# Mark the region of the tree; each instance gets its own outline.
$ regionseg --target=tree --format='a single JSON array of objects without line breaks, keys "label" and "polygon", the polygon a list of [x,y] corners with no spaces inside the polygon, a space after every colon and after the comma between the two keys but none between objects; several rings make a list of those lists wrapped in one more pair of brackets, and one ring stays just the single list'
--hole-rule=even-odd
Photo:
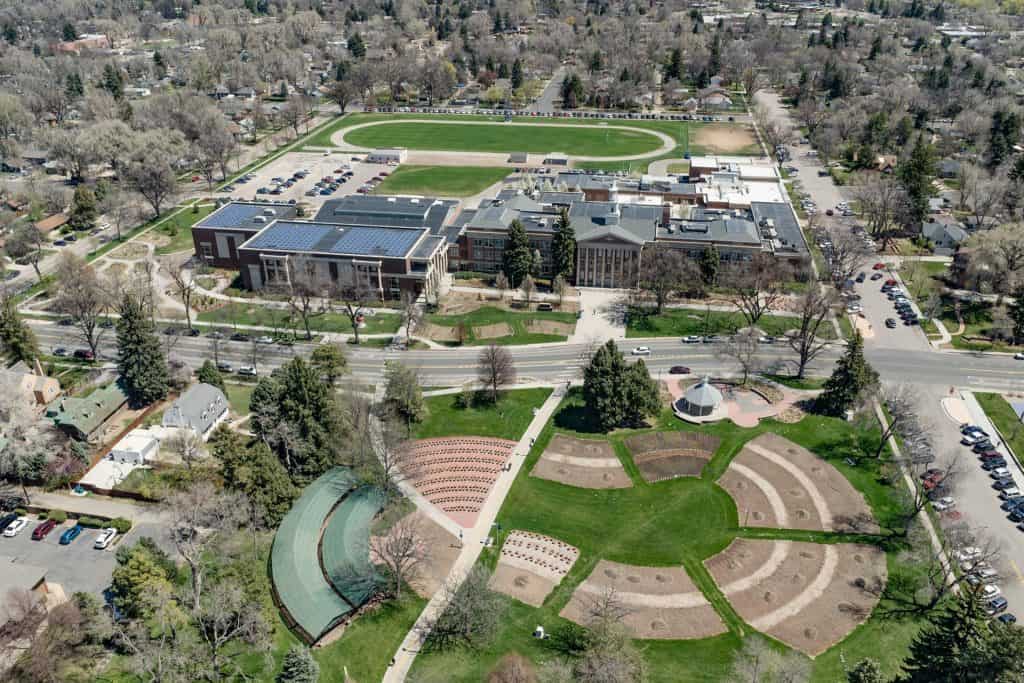
[{"label": "tree", "polygon": [[730,299],[744,318],[748,326],[756,326],[763,315],[770,312],[785,295],[783,284],[791,275],[789,268],[775,258],[764,254],[758,254],[736,274],[731,278]]},{"label": "tree", "polygon": [[423,311],[419,304],[417,295],[409,291],[403,291],[400,298],[400,302],[402,313],[402,322],[406,332],[406,347],[410,346],[412,342],[411,337],[412,333],[417,327],[422,317]]},{"label": "tree", "polygon": [[215,362],[207,359],[199,369],[196,374],[197,382],[208,384],[217,388],[225,393],[226,389],[223,377]]},{"label": "tree", "polygon": [[575,233],[570,220],[567,209],[563,208],[560,212],[552,238],[551,249],[552,258],[555,274],[563,276],[567,281],[574,281],[576,272],[576,251],[577,247]]},{"label": "tree", "polygon": [[882,675],[880,665],[874,659],[868,658],[864,658],[858,662],[853,668],[847,671],[847,683],[884,683],[884,679]]},{"label": "tree", "polygon": [[0,380],[0,425],[3,425],[3,433],[6,440],[6,447],[0,450],[0,472],[5,477],[20,484],[23,496],[27,504],[31,502],[26,483],[43,479],[47,462],[46,453],[53,448],[49,441],[48,434],[31,404],[23,399],[18,380],[10,375],[1,375]]},{"label": "tree", "polygon": [[684,263],[685,257],[681,251],[668,247],[662,247],[647,250],[642,259],[639,275],[639,287],[650,294],[655,300],[657,314],[661,314],[666,303],[671,295],[685,286],[684,278],[686,271]]},{"label": "tree", "polygon": [[528,274],[521,281],[520,288],[526,305],[528,309],[535,294],[536,296],[537,287],[532,275]]},{"label": "tree", "polygon": [[191,330],[192,302],[197,290],[196,275],[196,268],[188,268],[190,259],[186,259],[178,265],[169,264],[167,269],[171,279],[173,287],[182,303],[185,315],[187,329]]},{"label": "tree", "polygon": [[560,88],[560,93],[562,101],[562,107],[565,109],[574,109],[584,102],[584,86],[582,81],[578,75],[574,72],[564,75]]},{"label": "tree", "polygon": [[337,294],[342,306],[342,311],[348,319],[353,331],[353,341],[357,346],[360,342],[360,325],[370,303],[380,300],[378,294],[370,287],[368,283],[357,274],[353,274],[353,281],[338,288]]},{"label": "tree", "polygon": [[904,225],[910,228],[920,225],[928,214],[928,200],[937,193],[934,184],[936,165],[934,149],[932,145],[924,140],[924,136],[919,134],[909,157],[899,164],[896,173],[902,185],[907,198],[906,214],[904,220]]},{"label": "tree", "polygon": [[281,292],[286,295],[289,309],[301,319],[307,340],[312,339],[311,321],[328,312],[328,303],[329,285],[321,278],[317,262],[312,258],[300,255],[288,260],[289,280],[280,286]]},{"label": "tree", "polygon": [[31,364],[39,355],[38,341],[33,331],[18,313],[16,297],[9,291],[5,289],[0,289],[0,349],[7,357],[8,361],[14,362],[21,361]]},{"label": "tree", "polygon": [[474,565],[461,582],[448,581],[443,588],[446,607],[440,615],[429,620],[425,628],[426,648],[433,650],[447,650],[462,644],[479,650],[492,640],[503,618],[507,602],[499,595],[488,588],[490,572],[482,565]]},{"label": "tree", "polygon": [[[1014,344],[1018,344],[1024,337],[1024,286],[1018,286],[1013,295],[1014,301],[1006,306],[1007,312],[1012,322],[1012,340]],[[0,317],[0,325],[3,325],[3,317]]]},{"label": "tree", "polygon": [[55,299],[56,310],[70,317],[76,328],[79,338],[87,344],[94,357],[98,357],[98,346],[104,330],[100,325],[109,305],[109,295],[104,289],[94,268],[72,252],[66,251],[61,254],[56,270],[56,280],[59,285]]},{"label": "tree", "polygon": [[215,545],[221,534],[237,529],[240,519],[240,512],[243,508],[242,502],[237,494],[219,491],[214,483],[202,479],[183,491],[176,491],[167,497],[162,505],[171,541],[178,553],[189,567],[191,592],[191,609],[193,613],[198,612],[202,598],[203,580],[206,568],[203,555]]},{"label": "tree", "polygon": [[526,231],[522,223],[517,219],[512,221],[509,227],[503,253],[503,270],[508,277],[512,287],[518,288],[525,277],[530,274],[533,264],[533,256]]},{"label": "tree", "polygon": [[222,576],[193,608],[193,622],[199,637],[199,646],[196,651],[199,672],[202,679],[214,681],[225,680],[236,680],[243,676],[243,658],[270,646],[271,628],[263,614],[263,606],[257,601],[251,599],[234,580]]},{"label": "tree", "polygon": [[986,227],[987,220],[997,213],[998,209],[1004,202],[1005,197],[1009,189],[1009,185],[1006,173],[998,172],[994,174],[981,167],[967,163],[962,163],[960,170],[959,184],[960,198],[960,210],[969,209],[973,224],[977,230]]},{"label": "tree", "polygon": [[831,291],[818,286],[816,282],[809,282],[807,291],[798,299],[797,308],[799,323],[795,334],[788,336],[787,340],[792,350],[797,354],[796,367],[796,377],[804,378],[808,364],[827,348],[828,342],[821,333],[823,324],[826,327],[829,323],[828,317],[835,305],[835,298]]},{"label": "tree", "polygon": [[171,454],[178,456],[188,469],[192,469],[193,464],[203,456],[203,438],[191,428],[178,428],[170,436],[165,439],[164,446]]},{"label": "tree", "polygon": [[375,562],[383,567],[387,587],[386,591],[388,595],[396,600],[400,600],[403,586],[410,585],[418,578],[423,567],[427,562],[429,549],[421,531],[418,519],[414,514],[410,514],[397,521],[384,535],[372,537],[370,541],[371,556],[375,558]]},{"label": "tree", "polygon": [[642,360],[631,366],[626,364],[614,341],[610,340],[597,349],[584,371],[584,395],[587,406],[593,412],[602,431],[609,431],[624,424],[635,425],[640,424],[646,415],[656,411],[658,407],[657,384],[649,375]]},{"label": "tree", "polygon": [[210,452],[221,464],[221,472],[225,487],[244,495],[246,513],[250,520],[257,516],[270,527],[276,527],[287,513],[298,493],[282,463],[262,440],[254,440],[248,443],[242,436],[225,425],[221,425],[212,433],[209,443]]},{"label": "tree", "polygon": [[46,242],[41,232],[28,222],[19,222],[11,231],[7,238],[4,246],[8,256],[17,261],[23,260],[31,264],[37,276],[37,280],[41,281],[42,277],[39,265],[43,257]]},{"label": "tree", "polygon": [[524,79],[521,59],[517,57],[514,61],[512,66],[510,79],[512,88],[516,90],[522,87]]},{"label": "tree", "polygon": [[286,653],[283,660],[282,669],[275,679],[275,683],[317,683],[320,675],[319,665],[308,648],[300,644],[294,644]]},{"label": "tree", "polygon": [[823,414],[840,417],[860,403],[866,392],[878,385],[878,375],[863,356],[863,338],[859,331],[855,330],[846,350],[829,379],[825,383],[823,391],[816,400],[816,409]]},{"label": "tree", "polygon": [[104,67],[100,84],[100,87],[105,90],[116,99],[121,99],[124,94],[124,82],[122,74],[115,64],[108,62]]},{"label": "tree", "polygon": [[646,680],[646,663],[643,656],[633,643],[631,635],[620,619],[602,618],[591,622],[588,632],[588,645],[575,662],[573,668],[574,680],[583,683],[640,683]]},{"label": "tree", "polygon": [[327,342],[317,346],[310,355],[310,364],[332,388],[337,384],[338,379],[347,372],[347,360],[340,345],[333,343]]},{"label": "tree", "polygon": [[904,212],[906,196],[900,183],[890,175],[871,172],[859,174],[857,182],[853,186],[854,196],[858,203],[869,232],[875,236],[886,236],[894,220]]},{"label": "tree", "polygon": [[97,204],[96,197],[92,190],[83,184],[76,187],[73,197],[68,223],[73,229],[80,230],[84,230],[92,227],[97,217]]},{"label": "tree", "polygon": [[426,405],[423,398],[418,375],[414,370],[397,361],[386,361],[384,370],[385,386],[384,402],[404,421],[407,428],[407,432],[411,434],[412,424],[421,422],[426,415]]},{"label": "tree", "polygon": [[713,244],[705,249],[700,258],[700,268],[702,280],[706,286],[710,287],[716,285],[720,261],[719,252]]},{"label": "tree", "polygon": [[499,396],[499,392],[501,388],[515,382],[516,376],[516,370],[512,356],[506,347],[490,344],[481,351],[478,358],[478,378],[482,385],[488,389],[490,397],[492,403],[497,403]]},{"label": "tree", "polygon": [[553,293],[558,296],[558,304],[561,309],[564,302],[564,298],[566,294],[571,288],[570,286],[563,276],[559,274],[554,277],[551,288]]},{"label": "tree", "polygon": [[358,32],[354,32],[348,39],[347,44],[349,52],[357,59],[362,59],[366,53],[366,49],[364,41]]},{"label": "tree", "polygon": [[717,353],[721,357],[735,361],[740,366],[742,373],[742,386],[748,385],[750,375],[758,369],[758,359],[757,355],[760,348],[759,332],[752,328],[747,328],[734,335],[721,345]]},{"label": "tree", "polygon": [[125,162],[118,173],[127,186],[142,196],[153,209],[154,217],[159,217],[165,204],[177,191],[177,178],[173,166],[180,158],[186,148],[182,134],[175,130],[155,128],[136,135],[131,142],[130,151]]},{"label": "tree", "polygon": [[62,27],[62,39],[67,42],[74,42],[77,38],[77,32],[73,24],[69,22],[65,22]]},{"label": "tree", "polygon": [[774,683],[802,683],[810,679],[811,664],[806,658],[790,650],[784,654],[773,648],[764,640],[758,637],[744,639],[743,647],[735,654],[729,679],[738,683],[760,683],[770,681]]},{"label": "tree", "polygon": [[141,407],[166,397],[169,387],[168,365],[160,341],[156,335],[153,321],[140,298],[130,293],[125,293],[119,308],[120,316],[116,323],[118,350],[117,364],[123,388],[134,406]]},{"label": "tree", "polygon": [[347,107],[359,94],[359,89],[351,79],[347,78],[333,81],[327,88],[325,95],[326,99],[338,105],[341,114],[344,114]]},{"label": "tree", "polygon": [[495,289],[497,289],[499,294],[499,301],[504,301],[505,297],[505,292],[510,289],[510,285],[508,277],[506,276],[504,272],[498,272],[495,277]]},{"label": "tree", "polygon": [[153,553],[149,544],[137,543],[131,547],[119,548],[117,555],[117,565],[112,573],[111,588],[114,598],[114,605],[127,616],[135,618],[148,616],[156,606],[151,599],[165,590],[171,590],[173,575],[168,574],[168,567],[161,563],[161,558]]}]

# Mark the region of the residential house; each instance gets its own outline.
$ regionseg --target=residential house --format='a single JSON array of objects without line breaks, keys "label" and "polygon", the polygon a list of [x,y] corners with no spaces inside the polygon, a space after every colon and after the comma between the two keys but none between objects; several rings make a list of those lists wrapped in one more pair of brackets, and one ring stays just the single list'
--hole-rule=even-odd
[{"label": "residential house", "polygon": [[25,362],[19,362],[10,367],[0,370],[0,379],[7,383],[9,387],[17,387],[24,396],[26,402],[39,412],[59,397],[61,393],[61,384],[56,378],[47,376],[37,360],[31,369]]},{"label": "residential house", "polygon": [[223,392],[216,387],[205,383],[200,383],[191,387],[183,394],[165,411],[162,421],[162,427],[170,429],[188,429],[193,431],[196,435],[205,440],[217,425],[228,416],[228,402]]},{"label": "residential house", "polygon": [[928,215],[921,227],[921,235],[930,241],[934,247],[935,253],[947,255],[952,253],[968,236],[967,232],[954,217],[946,214]]},{"label": "residential house", "polygon": [[954,159],[947,158],[940,161],[938,170],[939,178],[952,179],[958,178],[961,170],[961,163]]},{"label": "residential house", "polygon": [[46,236],[51,232],[66,225],[69,220],[69,215],[65,213],[59,213],[47,217],[35,223],[34,226],[42,235]]},{"label": "residential house", "polygon": [[53,421],[56,426],[73,438],[84,441],[92,439],[106,422],[123,406],[127,403],[128,398],[117,382],[113,382],[108,385],[97,389],[85,397],[76,397],[66,396],[57,403],[51,404],[47,409],[46,416]]}]

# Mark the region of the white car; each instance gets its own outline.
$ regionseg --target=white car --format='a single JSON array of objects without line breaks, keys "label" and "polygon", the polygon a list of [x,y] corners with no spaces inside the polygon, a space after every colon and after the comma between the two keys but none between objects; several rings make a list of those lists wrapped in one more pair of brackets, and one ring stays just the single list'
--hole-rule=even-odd
[{"label": "white car", "polygon": [[1017,497],[1022,495],[1021,491],[1016,487],[1011,487],[1003,490],[999,493],[1000,499],[1005,500],[1012,498]]},{"label": "white car", "polygon": [[954,553],[954,559],[960,562],[967,562],[975,560],[981,556],[981,552],[980,548],[970,546],[960,549]]},{"label": "white car", "polygon": [[703,340],[700,336],[692,335],[687,335],[682,338],[682,342],[689,344],[699,343]]},{"label": "white car", "polygon": [[1007,468],[1003,467],[999,467],[992,470],[988,475],[993,479],[1000,479],[1013,476],[1012,474]]},{"label": "white car", "polygon": [[1024,360],[1024,352],[1018,352],[1013,355],[1014,360]]},{"label": "white car", "polygon": [[954,498],[950,497],[944,497],[932,502],[932,507],[937,511],[944,511],[952,509],[956,506],[956,502]]},{"label": "white car", "polygon": [[969,432],[964,434],[961,440],[961,444],[968,446],[972,446],[986,439],[988,437],[983,436],[979,433],[975,432]]},{"label": "white car", "polygon": [[258,375],[255,367],[251,366],[242,366],[237,369],[237,374],[245,376],[250,376],[254,377]]},{"label": "white car", "polygon": [[631,353],[635,356],[647,356],[651,355],[651,348],[644,346],[633,348]]},{"label": "white car", "polygon": [[992,584],[985,584],[981,590],[981,597],[986,600],[994,598],[1001,595],[1001,590],[998,585]]},{"label": "white car", "polygon": [[20,517],[9,524],[3,531],[3,536],[8,537],[13,537],[19,534],[28,524],[29,520],[25,517]]},{"label": "white car", "polygon": [[102,550],[107,548],[117,535],[117,530],[113,528],[105,528],[100,533],[94,544],[94,548]]}]

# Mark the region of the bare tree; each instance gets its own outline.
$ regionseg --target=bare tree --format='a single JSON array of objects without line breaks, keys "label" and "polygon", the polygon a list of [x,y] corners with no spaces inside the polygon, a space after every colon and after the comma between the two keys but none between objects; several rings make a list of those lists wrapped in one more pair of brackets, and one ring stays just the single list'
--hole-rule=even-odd
[{"label": "bare tree", "polygon": [[71,252],[63,252],[57,267],[56,274],[59,285],[55,301],[55,309],[69,316],[73,322],[82,341],[87,344],[94,357],[98,357],[98,347],[104,330],[100,325],[103,315],[109,310],[111,298],[105,290],[95,269],[81,258]]},{"label": "bare tree", "polygon": [[329,286],[320,278],[317,261],[304,256],[289,259],[289,281],[280,286],[280,290],[287,295],[289,309],[301,319],[307,340],[312,338],[311,321],[329,311],[328,300]]},{"label": "bare tree", "polygon": [[732,278],[733,282],[728,297],[750,326],[757,325],[761,317],[773,310],[785,296],[782,282],[792,277],[791,270],[777,259],[759,253]]},{"label": "bare tree", "polygon": [[560,309],[563,306],[565,294],[570,290],[570,287],[563,276],[561,274],[556,275],[552,283],[552,290],[558,297],[558,303]]},{"label": "bare tree", "polygon": [[376,563],[383,566],[387,581],[389,595],[397,600],[401,599],[401,592],[404,585],[410,585],[419,578],[422,568],[428,561],[429,548],[423,537],[418,519],[415,514],[410,514],[397,521],[384,535],[372,537],[370,541],[370,552]]},{"label": "bare tree", "polygon": [[984,229],[987,220],[997,214],[1009,187],[1005,173],[993,174],[981,167],[968,163],[961,164],[959,182],[960,210],[969,210],[976,229]]},{"label": "bare tree", "polygon": [[44,254],[43,250],[46,243],[41,232],[29,222],[16,224],[7,237],[4,247],[8,256],[17,261],[21,260],[30,264],[33,268],[39,281],[41,281],[42,277],[39,266]]},{"label": "bare tree", "polygon": [[183,617],[170,585],[163,582],[156,582],[147,595],[147,603],[150,609],[147,620],[114,621],[114,639],[128,655],[128,669],[152,683],[185,683],[192,679],[194,663],[188,650],[180,641],[187,637],[185,630],[177,628]]},{"label": "bare tree", "polygon": [[805,657],[793,651],[781,652],[770,646],[766,640],[756,636],[745,639],[742,648],[735,654],[729,679],[738,683],[803,683],[811,678],[811,662]]},{"label": "bare tree", "polygon": [[192,612],[199,611],[205,569],[203,559],[204,553],[209,550],[223,533],[236,529],[241,521],[240,516],[244,506],[238,495],[219,491],[211,481],[201,481],[186,490],[173,493],[166,498],[162,506],[166,515],[169,535],[177,551],[189,566],[191,577]]},{"label": "bare tree", "polygon": [[332,82],[328,87],[325,97],[330,101],[338,105],[340,113],[344,114],[348,104],[354,100],[358,95],[359,91],[355,84],[350,79],[343,79]]},{"label": "bare tree", "polygon": [[422,316],[422,310],[417,301],[416,295],[408,291],[403,291],[400,301],[403,318],[403,322],[406,332],[406,343],[407,347],[412,344],[411,335],[418,325]]},{"label": "bare tree", "polygon": [[856,273],[863,267],[871,253],[863,241],[849,231],[839,229],[830,231],[829,237],[832,243],[831,258],[832,278],[837,282],[842,283],[853,278]]},{"label": "bare tree", "polygon": [[757,371],[758,365],[757,355],[760,345],[758,334],[755,330],[749,328],[736,333],[721,345],[717,353],[720,357],[735,361],[740,367],[743,374],[742,385],[746,386],[749,381],[750,374]]},{"label": "bare tree", "polygon": [[828,340],[821,334],[822,326],[829,326],[829,316],[837,301],[831,290],[827,290],[811,280],[808,284],[808,291],[798,299],[799,322],[794,335],[788,336],[788,344],[797,355],[796,364],[796,377],[804,378],[807,366],[828,346]]},{"label": "bare tree", "polygon": [[503,272],[499,271],[495,277],[495,287],[498,291],[499,295],[499,301],[504,301],[506,291],[510,290],[510,284],[507,275]]},{"label": "bare tree", "polygon": [[195,278],[195,268],[188,268],[190,259],[187,258],[178,265],[171,263],[167,264],[167,269],[174,288],[183,305],[187,329],[192,330],[191,314],[192,310],[192,303],[197,290],[197,286]]},{"label": "bare tree", "polygon": [[492,343],[483,349],[478,357],[478,377],[482,385],[489,390],[491,401],[497,402],[501,388],[515,382],[516,378],[516,371],[512,355],[506,347],[497,345]]},{"label": "bare tree", "polygon": [[490,572],[482,565],[474,565],[461,581],[449,580],[442,589],[445,608],[439,616],[428,619],[420,636],[429,649],[446,650],[459,645],[467,645],[471,647],[482,647],[493,638],[504,615],[506,601],[488,588]]},{"label": "bare tree", "polygon": [[193,464],[201,458],[203,454],[203,441],[193,428],[180,428],[175,430],[167,440],[165,444],[170,452],[180,457],[188,469],[192,469]]},{"label": "bare tree", "polygon": [[9,588],[6,593],[3,604],[6,611],[7,622],[0,629],[0,633],[7,642],[16,641],[31,637],[39,626],[46,614],[45,604],[37,594],[30,590],[22,588]]},{"label": "bare tree", "polygon": [[197,609],[192,612],[204,657],[199,668],[206,680],[230,680],[243,676],[242,660],[252,652],[266,651],[270,644],[271,628],[264,618],[262,605],[245,594],[241,587],[228,578],[221,578],[202,599]]},{"label": "bare tree", "polygon": [[868,230],[874,236],[886,237],[906,202],[906,196],[898,180],[890,175],[875,173],[861,173],[852,187],[854,197],[858,204]]},{"label": "bare tree", "polygon": [[641,264],[639,274],[639,288],[653,296],[656,306],[656,313],[660,314],[671,295],[683,287],[686,271],[684,263],[686,258],[681,251],[667,247],[661,247],[645,252]]},{"label": "bare tree", "polygon": [[359,324],[366,313],[368,305],[380,299],[364,280],[356,276],[352,283],[338,288],[338,298],[341,303],[342,311],[349,320],[353,330],[354,344],[360,344]]},{"label": "bare tree", "polygon": [[529,308],[532,298],[536,295],[537,289],[536,283],[531,275],[527,274],[523,279],[520,286],[520,291],[522,292],[527,308]]}]

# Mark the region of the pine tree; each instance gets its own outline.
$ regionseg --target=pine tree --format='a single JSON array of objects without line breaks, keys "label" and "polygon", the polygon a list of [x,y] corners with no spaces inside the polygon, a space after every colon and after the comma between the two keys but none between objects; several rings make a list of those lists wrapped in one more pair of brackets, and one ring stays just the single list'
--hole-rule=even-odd
[{"label": "pine tree", "polygon": [[152,321],[139,298],[127,293],[120,304],[120,317],[116,325],[118,348],[118,367],[123,388],[133,406],[141,408],[165,397],[170,386],[166,359]]},{"label": "pine tree", "polygon": [[515,91],[522,87],[524,79],[521,60],[517,57],[513,63],[511,73],[511,86]]},{"label": "pine tree", "polygon": [[349,51],[355,58],[360,59],[364,57],[366,53],[366,49],[364,41],[358,32],[355,32],[348,40],[348,47]]},{"label": "pine tree", "polygon": [[847,683],[883,683],[883,679],[878,662],[870,658],[866,658],[861,660],[851,669],[847,673]]},{"label": "pine tree", "polygon": [[77,38],[77,32],[73,24],[69,22],[65,22],[62,28],[62,37],[64,41],[69,42],[75,41]]},{"label": "pine tree", "polygon": [[623,378],[625,399],[624,403],[625,423],[631,426],[641,426],[648,415],[655,414],[660,408],[659,392],[657,383],[651,376],[643,360],[639,358],[638,362],[626,367]]},{"label": "pine tree", "polygon": [[196,373],[198,382],[208,384],[216,387],[223,392],[227,392],[223,377],[216,365],[210,360],[206,360]]},{"label": "pine tree", "polygon": [[100,86],[109,93],[116,99],[120,99],[123,95],[123,89],[124,85],[122,76],[118,68],[113,63],[107,63],[104,68]]},{"label": "pine tree", "polygon": [[713,244],[705,249],[700,258],[699,266],[702,280],[705,286],[711,287],[715,285],[720,265],[720,256],[716,247]]},{"label": "pine tree", "polygon": [[37,358],[39,354],[38,342],[34,333],[21,317],[17,309],[15,297],[5,293],[0,300],[0,347],[7,356],[8,361],[13,362],[21,361],[30,362]]},{"label": "pine tree", "polygon": [[284,658],[282,670],[276,678],[276,683],[317,683],[320,673],[318,664],[306,647],[296,644],[289,649]]},{"label": "pine tree", "polygon": [[73,72],[68,74],[65,80],[65,94],[67,98],[73,100],[82,97],[84,94],[84,86],[81,78],[79,74]]},{"label": "pine tree", "polygon": [[839,360],[835,369],[824,385],[824,389],[817,399],[816,405],[819,412],[836,417],[845,415],[846,411],[856,406],[867,391],[878,383],[878,375],[863,356],[863,338],[858,330],[849,341],[845,355]]},{"label": "pine tree", "polygon": [[518,288],[522,281],[531,271],[533,263],[533,253],[530,247],[528,237],[524,227],[520,221],[517,219],[512,221],[509,227],[503,254],[503,269],[513,288]]},{"label": "pine tree", "polygon": [[71,206],[68,223],[73,229],[82,230],[92,227],[98,215],[96,197],[92,190],[84,185],[78,185],[75,189]]},{"label": "pine tree", "polygon": [[576,270],[576,242],[575,233],[570,221],[567,208],[560,211],[552,241],[551,249],[554,266],[554,275],[560,275],[568,281],[574,281]]},{"label": "pine tree", "polygon": [[625,371],[625,362],[621,353],[613,341],[609,340],[597,350],[584,372],[584,397],[587,406],[594,415],[601,430],[609,431],[619,426],[625,419],[624,405],[625,401],[622,378]]},{"label": "pine tree", "polygon": [[934,184],[936,169],[935,153],[932,145],[924,140],[924,136],[920,135],[917,139],[911,154],[907,160],[900,164],[897,170],[897,174],[906,193],[908,202],[908,227],[919,226],[928,214],[928,207],[929,199],[937,193]]},{"label": "pine tree", "polygon": [[1013,303],[1007,306],[1007,311],[1012,322],[1012,333],[1014,345],[1024,339],[1024,287],[1017,287],[1013,294],[1014,299]]}]

